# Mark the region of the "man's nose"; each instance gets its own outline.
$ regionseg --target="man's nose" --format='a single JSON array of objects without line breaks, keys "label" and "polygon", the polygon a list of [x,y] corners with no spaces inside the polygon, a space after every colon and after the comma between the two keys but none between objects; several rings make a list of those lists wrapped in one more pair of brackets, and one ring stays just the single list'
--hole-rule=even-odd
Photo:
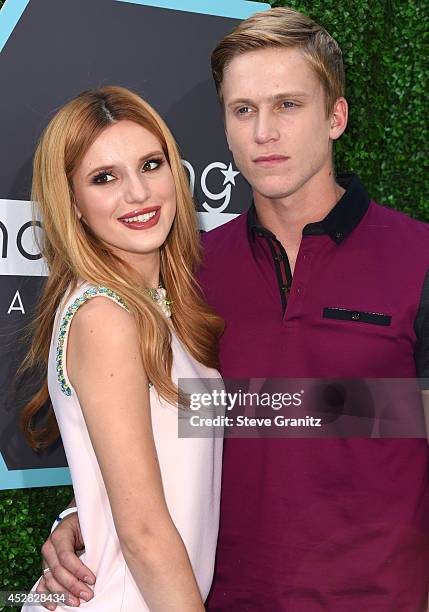
[{"label": "man's nose", "polygon": [[278,129],[276,117],[268,110],[260,110],[256,119],[255,126],[255,141],[260,144],[274,140],[278,140],[280,134]]}]

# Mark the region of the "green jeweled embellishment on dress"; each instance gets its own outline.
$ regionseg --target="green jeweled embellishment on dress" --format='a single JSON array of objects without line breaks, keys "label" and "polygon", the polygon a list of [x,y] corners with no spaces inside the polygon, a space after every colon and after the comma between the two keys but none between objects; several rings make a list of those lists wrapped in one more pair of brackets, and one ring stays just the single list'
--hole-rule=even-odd
[{"label": "green jeweled embellishment on dress", "polygon": [[72,396],[72,391],[70,386],[64,375],[63,362],[63,349],[65,337],[71,320],[73,316],[80,306],[93,297],[99,295],[105,295],[112,299],[127,310],[129,309],[126,304],[120,296],[113,291],[105,287],[90,287],[68,307],[60,325],[56,354],[56,366],[57,376],[62,392],[67,396]]},{"label": "green jeweled embellishment on dress", "polygon": [[[71,388],[64,376],[63,363],[63,352],[64,342],[71,319],[80,306],[93,297],[99,295],[107,296],[115,301],[125,309],[129,310],[125,302],[118,294],[106,287],[98,286],[89,288],[68,307],[61,323],[58,338],[56,353],[56,366],[57,376],[62,392],[67,396],[71,396],[72,392]],[[172,302],[167,297],[165,288],[161,286],[156,289],[153,288],[147,289],[148,294],[159,306],[166,317],[171,317],[171,311],[170,307]],[[149,382],[149,389],[153,388],[153,383]]]}]

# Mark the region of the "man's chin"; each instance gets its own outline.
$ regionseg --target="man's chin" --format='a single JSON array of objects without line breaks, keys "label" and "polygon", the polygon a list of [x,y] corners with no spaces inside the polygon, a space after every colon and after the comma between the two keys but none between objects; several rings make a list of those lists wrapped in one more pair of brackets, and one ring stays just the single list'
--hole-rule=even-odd
[{"label": "man's chin", "polygon": [[268,187],[255,187],[254,190],[256,192],[261,196],[266,199],[274,200],[278,199],[282,199],[286,198],[296,192],[296,188],[292,186],[288,185],[289,186],[284,186],[272,187],[266,188]]}]

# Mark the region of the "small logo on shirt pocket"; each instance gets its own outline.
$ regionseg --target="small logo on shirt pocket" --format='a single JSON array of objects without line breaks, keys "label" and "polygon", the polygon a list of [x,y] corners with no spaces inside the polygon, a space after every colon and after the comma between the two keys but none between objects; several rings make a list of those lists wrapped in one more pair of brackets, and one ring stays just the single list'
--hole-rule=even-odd
[{"label": "small logo on shirt pocket", "polygon": [[323,310],[323,318],[334,319],[339,320],[373,324],[375,325],[388,326],[391,324],[391,316],[385,314],[368,312],[348,309],[340,308],[325,307]]}]

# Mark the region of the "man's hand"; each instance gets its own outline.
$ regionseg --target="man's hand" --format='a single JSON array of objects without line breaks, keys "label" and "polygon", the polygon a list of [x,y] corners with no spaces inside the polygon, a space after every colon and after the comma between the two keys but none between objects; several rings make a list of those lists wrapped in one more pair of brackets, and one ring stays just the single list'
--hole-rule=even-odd
[{"label": "man's hand", "polygon": [[[87,584],[95,584],[95,576],[79,559],[78,554],[83,552],[84,546],[77,513],[65,517],[42,546],[43,568],[49,567],[50,571],[45,572],[38,585],[36,591],[40,593],[59,592],[68,594],[68,605],[80,606],[80,599],[87,601],[93,597],[93,591]],[[45,607],[50,610],[55,610],[57,605],[46,602]]]}]

